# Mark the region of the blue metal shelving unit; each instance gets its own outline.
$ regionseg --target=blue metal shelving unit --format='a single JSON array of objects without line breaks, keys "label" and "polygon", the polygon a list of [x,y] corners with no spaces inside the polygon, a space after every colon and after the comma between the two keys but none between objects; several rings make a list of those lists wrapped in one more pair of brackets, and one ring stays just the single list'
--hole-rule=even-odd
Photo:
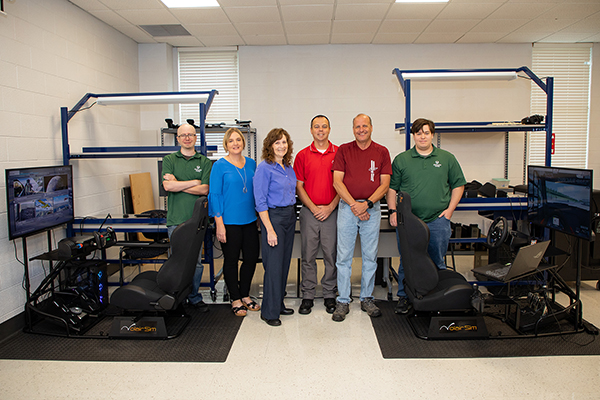
[{"label": "blue metal shelving unit", "polygon": [[[82,154],[72,154],[69,146],[68,123],[78,112],[82,111],[87,102],[91,99],[96,99],[99,103],[104,99],[111,98],[116,99],[114,105],[125,104],[177,104],[182,102],[181,98],[187,96],[204,96],[207,101],[199,103],[199,120],[198,125],[200,132],[200,145],[196,146],[196,150],[206,156],[208,151],[217,151],[217,146],[207,146],[206,141],[205,124],[206,116],[218,90],[210,91],[122,93],[102,94],[86,93],[71,110],[65,107],[61,107],[61,125],[62,137],[63,165],[69,165],[72,159],[97,159],[120,158],[161,158],[178,150],[179,146],[133,146],[111,147],[82,147]],[[212,238],[210,230],[207,231],[204,244],[205,254],[205,262],[209,265],[210,273],[210,283],[201,285],[210,287],[213,302],[216,297],[214,266],[212,251]],[[111,219],[111,224],[115,224],[115,230],[121,232],[127,232],[131,231],[140,232],[146,231],[155,232],[158,225],[154,225],[150,230],[137,227],[133,229],[118,229],[118,224],[132,223],[132,219]],[[164,220],[152,219],[137,219],[136,222],[150,224],[164,224]],[[74,236],[73,224],[68,224],[67,231],[67,236]],[[85,222],[90,224],[101,223],[101,219],[92,219],[86,218]],[[82,231],[91,232],[96,228],[81,228]],[[75,223],[83,223],[83,219],[77,219]],[[154,98],[152,103],[147,102],[150,97]]]},{"label": "blue metal shelving unit", "polygon": [[547,97],[545,123],[537,125],[525,125],[518,122],[507,124],[503,122],[456,122],[436,123],[436,132],[505,132],[528,131],[546,131],[545,165],[550,167],[551,159],[553,104],[553,77],[547,77],[545,82],[539,79],[528,67],[524,66],[516,69],[444,69],[422,70],[400,70],[396,68],[392,72],[397,77],[405,97],[405,116],[404,123],[397,123],[395,128],[406,133],[406,150],[411,147],[410,129],[411,125],[411,79],[405,78],[411,74],[420,74],[424,76],[447,75],[455,74],[454,80],[460,80],[460,73],[476,74],[511,73],[523,73],[544,91]]}]

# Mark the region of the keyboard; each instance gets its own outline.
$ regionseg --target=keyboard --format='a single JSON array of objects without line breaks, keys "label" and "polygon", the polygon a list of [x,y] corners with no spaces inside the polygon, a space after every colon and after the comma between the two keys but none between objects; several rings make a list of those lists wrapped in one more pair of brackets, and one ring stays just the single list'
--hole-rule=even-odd
[{"label": "keyboard", "polygon": [[510,265],[496,269],[487,271],[485,274],[494,278],[501,279],[505,277],[508,272],[510,268]]}]

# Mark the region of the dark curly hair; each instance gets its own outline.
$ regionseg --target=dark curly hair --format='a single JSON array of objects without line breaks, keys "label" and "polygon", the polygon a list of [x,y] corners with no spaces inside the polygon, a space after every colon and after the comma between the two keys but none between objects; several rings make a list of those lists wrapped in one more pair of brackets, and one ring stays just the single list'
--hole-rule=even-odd
[{"label": "dark curly hair", "polygon": [[281,128],[273,128],[267,135],[263,141],[262,158],[269,163],[275,163],[275,154],[273,150],[273,144],[277,141],[281,139],[285,136],[288,146],[287,151],[283,158],[283,162],[285,166],[291,166],[292,157],[293,149],[293,142],[290,137],[287,131]]}]

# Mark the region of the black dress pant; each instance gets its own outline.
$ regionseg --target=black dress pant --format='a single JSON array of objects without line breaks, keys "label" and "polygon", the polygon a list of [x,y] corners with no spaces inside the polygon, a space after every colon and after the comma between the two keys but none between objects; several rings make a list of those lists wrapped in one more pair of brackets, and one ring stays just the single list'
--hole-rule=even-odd
[{"label": "black dress pant", "polygon": [[264,276],[263,295],[263,299],[261,307],[262,316],[267,319],[278,319],[281,311],[285,308],[283,301],[285,294],[292,253],[295,230],[296,217],[294,205],[288,207],[276,208],[268,210],[270,221],[277,235],[277,245],[272,247],[268,243],[266,230],[261,220],[261,238],[262,260],[265,271]]},{"label": "black dress pant", "polygon": [[[257,223],[254,221],[245,225],[225,225],[226,231],[226,242],[221,244],[224,257],[223,270],[224,277],[230,296],[231,301],[239,300],[249,296],[249,292],[259,256],[259,240]],[[242,263],[238,273],[238,269],[240,254],[242,254]]]}]

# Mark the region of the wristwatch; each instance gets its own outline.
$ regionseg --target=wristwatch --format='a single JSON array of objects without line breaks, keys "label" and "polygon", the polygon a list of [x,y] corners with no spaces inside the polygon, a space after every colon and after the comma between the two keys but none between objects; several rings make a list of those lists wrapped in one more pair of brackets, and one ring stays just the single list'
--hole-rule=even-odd
[{"label": "wristwatch", "polygon": [[390,215],[397,212],[397,210],[395,209],[388,209],[388,212]]},{"label": "wristwatch", "polygon": [[373,202],[367,199],[366,201],[368,205],[368,208],[373,208],[373,204],[374,206]]}]

